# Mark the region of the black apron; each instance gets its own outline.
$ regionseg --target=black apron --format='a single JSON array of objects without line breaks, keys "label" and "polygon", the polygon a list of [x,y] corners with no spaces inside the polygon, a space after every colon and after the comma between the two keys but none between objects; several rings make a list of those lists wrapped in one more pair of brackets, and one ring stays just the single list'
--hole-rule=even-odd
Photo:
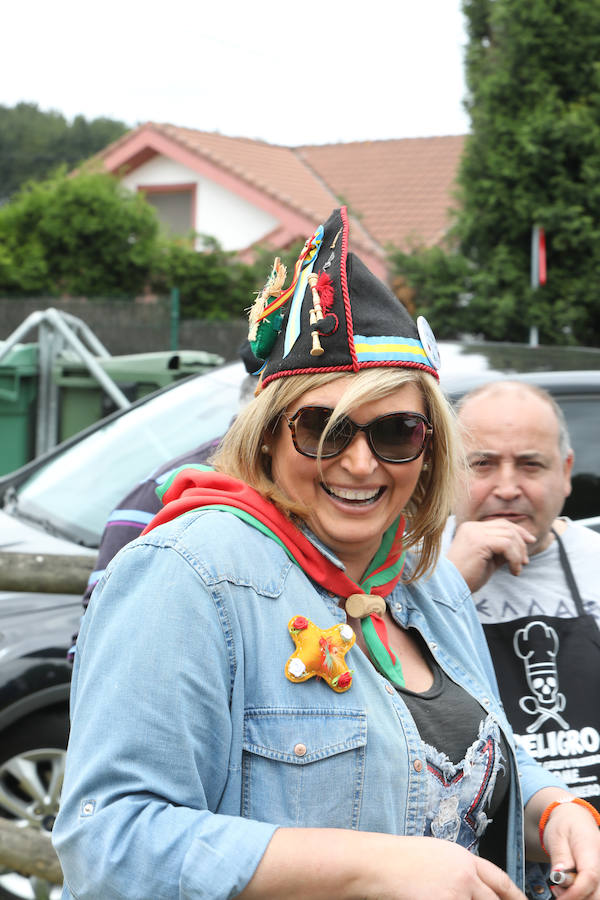
[{"label": "black apron", "polygon": [[483,626],[493,660],[502,700],[517,741],[537,760],[564,780],[574,793],[590,802],[600,811],[600,634],[595,618],[586,614],[561,538],[553,531],[557,541],[561,565],[577,610],[576,618],[533,616]]}]

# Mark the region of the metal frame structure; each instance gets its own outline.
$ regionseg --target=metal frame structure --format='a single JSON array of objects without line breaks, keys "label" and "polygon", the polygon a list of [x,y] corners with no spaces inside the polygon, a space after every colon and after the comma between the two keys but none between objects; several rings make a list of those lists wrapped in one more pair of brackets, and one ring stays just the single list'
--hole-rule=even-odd
[{"label": "metal frame structure", "polygon": [[35,451],[37,456],[57,445],[59,404],[59,389],[52,376],[53,367],[60,354],[68,347],[76,353],[96,380],[119,408],[124,409],[130,406],[130,402],[114,381],[98,363],[97,358],[107,358],[111,355],[101,342],[81,319],[54,308],[31,313],[0,346],[0,361],[34,328],[38,328],[38,392]]}]

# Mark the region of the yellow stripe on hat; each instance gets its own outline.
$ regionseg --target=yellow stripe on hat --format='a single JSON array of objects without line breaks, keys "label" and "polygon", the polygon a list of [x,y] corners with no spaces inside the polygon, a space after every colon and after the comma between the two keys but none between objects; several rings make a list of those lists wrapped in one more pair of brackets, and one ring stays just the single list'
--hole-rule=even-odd
[{"label": "yellow stripe on hat", "polygon": [[425,352],[422,347],[413,343],[369,343],[361,342],[355,344],[355,350],[357,355],[366,354],[380,354],[386,356],[390,355],[405,354],[408,356],[417,356],[427,358]]}]

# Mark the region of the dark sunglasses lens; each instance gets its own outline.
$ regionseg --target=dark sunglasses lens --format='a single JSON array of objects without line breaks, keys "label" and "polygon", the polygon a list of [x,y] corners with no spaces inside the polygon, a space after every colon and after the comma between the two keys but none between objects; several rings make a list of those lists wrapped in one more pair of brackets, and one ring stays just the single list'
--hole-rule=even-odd
[{"label": "dark sunglasses lens", "polygon": [[296,442],[300,450],[305,453],[312,456],[317,456],[319,442],[323,431],[327,424],[331,415],[331,410],[316,407],[303,409],[294,421]]},{"label": "dark sunglasses lens", "polygon": [[371,426],[371,437],[373,448],[386,461],[408,461],[417,457],[422,452],[426,433],[426,426],[424,421],[418,417],[400,413],[382,417]]},{"label": "dark sunglasses lens", "polygon": [[[309,407],[302,410],[295,420],[295,431],[297,447],[305,454],[316,457],[318,453],[319,442],[331,416],[332,410],[328,408]],[[347,445],[353,434],[352,426],[348,421],[343,419],[329,432],[322,446],[322,457],[328,457],[333,456],[340,452]]]}]

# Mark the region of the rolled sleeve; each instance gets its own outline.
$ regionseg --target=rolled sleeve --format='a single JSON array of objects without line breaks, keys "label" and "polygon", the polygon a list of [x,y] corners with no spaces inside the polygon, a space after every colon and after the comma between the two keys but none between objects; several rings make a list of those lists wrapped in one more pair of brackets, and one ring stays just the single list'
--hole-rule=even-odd
[{"label": "rolled sleeve", "polygon": [[516,755],[521,787],[523,801],[523,805],[526,806],[528,802],[535,793],[543,788],[550,787],[557,787],[565,790],[569,790],[568,786],[557,776],[552,772],[545,768],[530,756],[525,749],[517,745],[516,750]]},{"label": "rolled sleeve", "polygon": [[211,839],[199,837],[194,839],[185,857],[182,875],[180,896],[192,900],[213,900],[217,898],[230,898],[238,895],[245,887],[256,869],[277,826],[254,821],[222,816],[213,816]]},{"label": "rolled sleeve", "polygon": [[173,546],[152,546],[152,539],[141,539],[128,547],[110,568],[91,601],[80,635],[72,689],[72,727],[60,810],[52,837],[65,875],[66,897],[141,900],[172,900],[176,897],[219,900],[237,895],[251,878],[277,826],[250,820],[219,808],[232,773],[230,696],[235,662],[233,642],[227,631],[227,617],[218,612],[213,597],[186,556]]}]

